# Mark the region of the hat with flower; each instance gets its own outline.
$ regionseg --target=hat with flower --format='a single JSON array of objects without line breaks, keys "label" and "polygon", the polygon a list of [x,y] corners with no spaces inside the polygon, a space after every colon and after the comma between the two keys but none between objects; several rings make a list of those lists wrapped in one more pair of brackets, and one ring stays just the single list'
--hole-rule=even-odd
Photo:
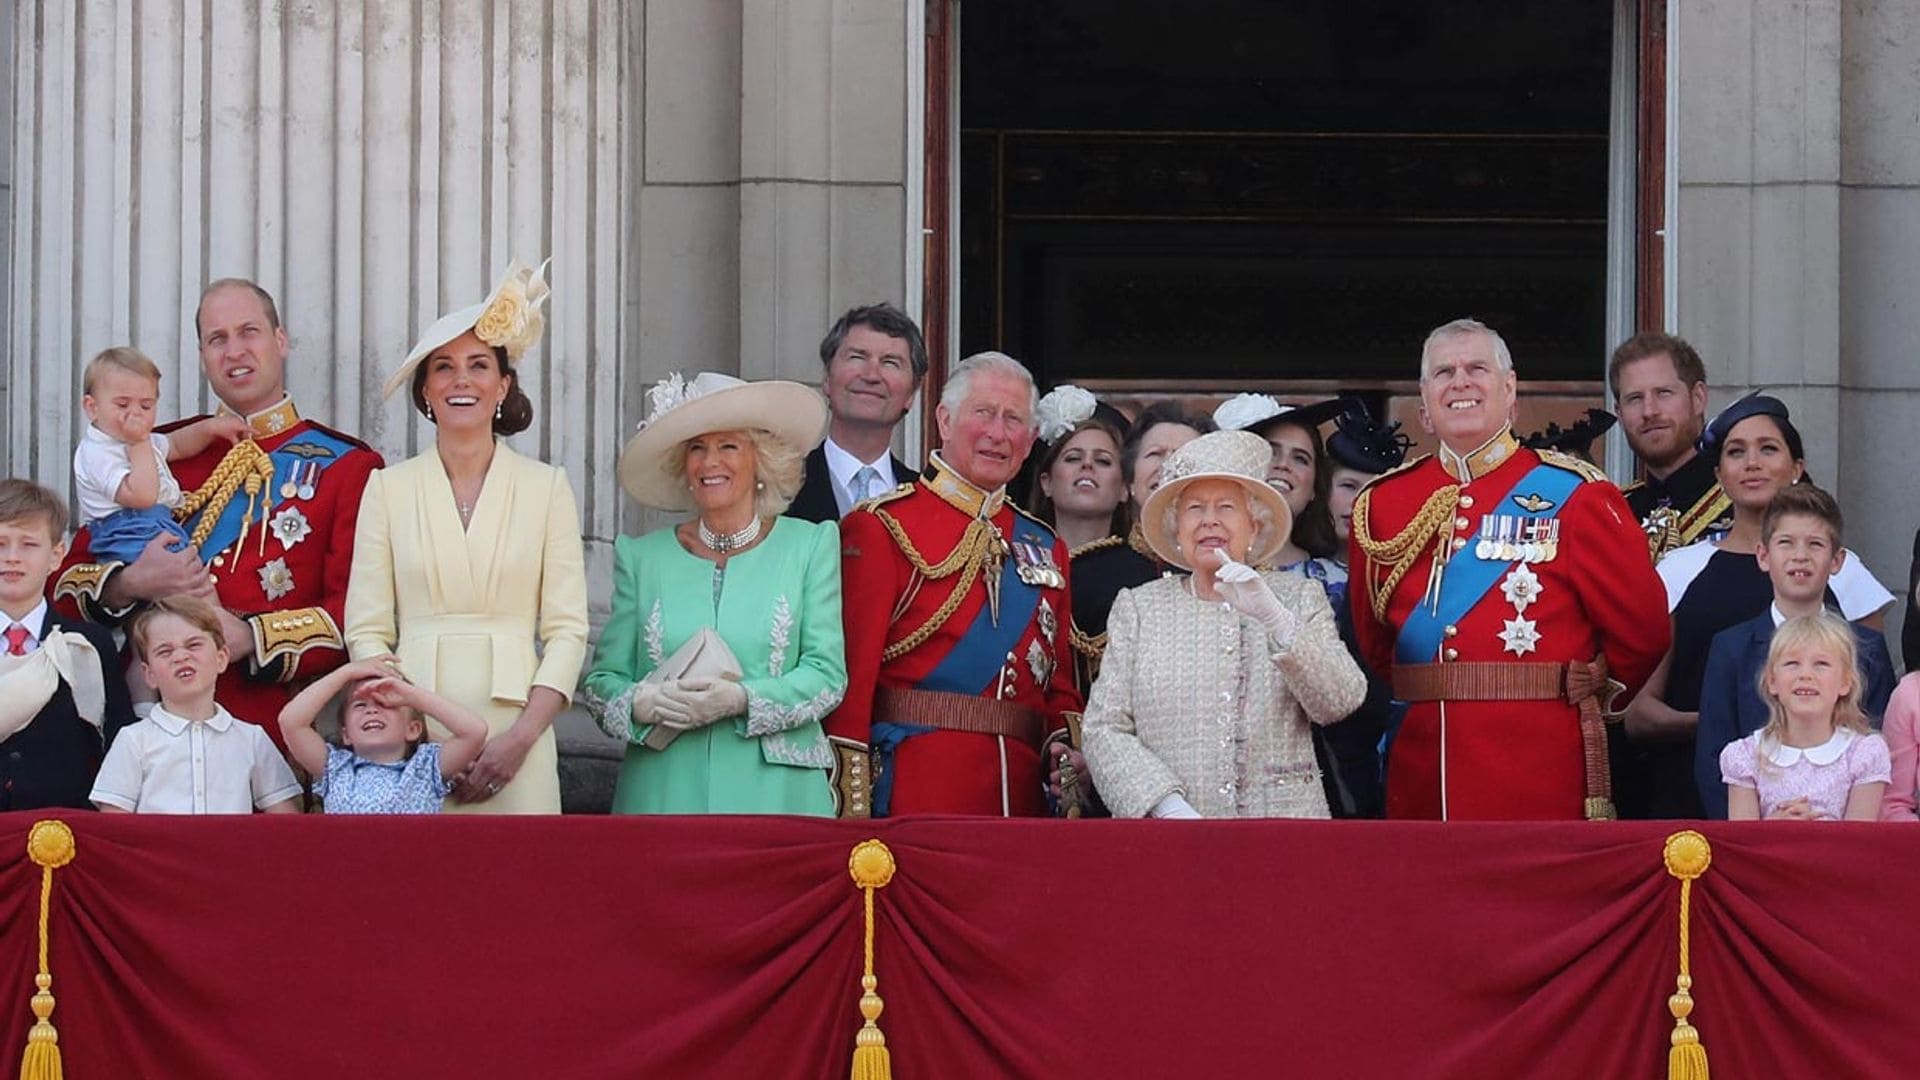
[{"label": "hat with flower", "polygon": [[550,260],[535,269],[516,259],[511,261],[502,278],[484,301],[446,314],[429,326],[421,335],[402,364],[383,385],[382,396],[387,397],[409,382],[420,363],[431,353],[471,330],[485,345],[503,349],[510,362],[518,361],[544,332],[543,307],[551,290],[543,277]]},{"label": "hat with flower", "polygon": [[1258,433],[1269,424],[1281,421],[1312,429],[1332,419],[1346,407],[1346,400],[1337,398],[1302,406],[1283,404],[1270,394],[1240,393],[1217,406],[1212,417],[1220,430],[1243,430]]},{"label": "hat with flower", "polygon": [[640,504],[665,510],[688,510],[693,502],[684,477],[671,469],[675,457],[668,451],[685,441],[710,432],[749,430],[766,432],[803,454],[818,446],[825,437],[829,416],[826,401],[815,387],[779,379],[751,382],[717,372],[699,372],[690,380],[675,372],[653,386],[647,393],[648,413],[622,451],[618,472],[622,487]]},{"label": "hat with flower", "polygon": [[1163,463],[1158,486],[1148,497],[1143,507],[1141,529],[1148,546],[1165,562],[1191,570],[1191,561],[1177,546],[1177,530],[1167,512],[1193,482],[1205,480],[1228,480],[1241,487],[1252,504],[1264,505],[1271,514],[1274,527],[1254,538],[1255,544],[1244,561],[1255,567],[1269,563],[1288,542],[1293,521],[1285,499],[1265,480],[1273,449],[1263,437],[1247,431],[1227,430],[1203,434],[1175,450]]}]

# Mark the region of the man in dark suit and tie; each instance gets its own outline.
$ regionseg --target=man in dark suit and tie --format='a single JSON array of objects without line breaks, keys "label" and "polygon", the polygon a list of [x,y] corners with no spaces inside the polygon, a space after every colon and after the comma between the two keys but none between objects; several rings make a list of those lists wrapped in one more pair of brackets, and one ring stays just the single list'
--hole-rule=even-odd
[{"label": "man in dark suit and tie", "polygon": [[921,330],[905,313],[888,303],[852,308],[837,320],[820,345],[824,371],[822,388],[831,412],[827,439],[806,457],[804,484],[787,510],[788,515],[815,522],[841,519],[859,501],[887,493],[916,475],[891,450],[894,429],[905,416],[929,365]]}]

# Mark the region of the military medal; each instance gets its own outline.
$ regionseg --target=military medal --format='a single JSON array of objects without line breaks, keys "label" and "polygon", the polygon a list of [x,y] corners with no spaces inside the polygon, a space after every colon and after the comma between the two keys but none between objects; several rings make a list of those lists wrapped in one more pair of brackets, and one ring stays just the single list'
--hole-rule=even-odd
[{"label": "military medal", "polygon": [[269,524],[269,529],[280,541],[285,549],[290,549],[308,537],[312,532],[310,522],[296,506],[288,506],[273,516]]},{"label": "military medal", "polygon": [[297,491],[298,497],[303,500],[310,500],[315,496],[317,480],[320,472],[320,468],[317,462],[310,462],[305,466],[304,475]]},{"label": "military medal", "polygon": [[268,600],[278,600],[293,591],[294,580],[284,558],[277,558],[260,567],[258,572],[263,592]]},{"label": "military medal", "polygon": [[1516,567],[1506,576],[1500,588],[1503,595],[1513,606],[1517,614],[1524,613],[1527,607],[1539,597],[1543,589],[1538,577],[1528,566],[1523,564]]},{"label": "military medal", "polygon": [[291,466],[288,479],[279,485],[279,494],[283,500],[292,500],[298,492],[297,476],[301,469],[300,463],[296,463]]},{"label": "military medal", "polygon": [[1475,546],[1475,557],[1483,561],[1492,559],[1495,551],[1492,535],[1492,529],[1495,519],[1493,515],[1485,515],[1481,520],[1479,539]]}]

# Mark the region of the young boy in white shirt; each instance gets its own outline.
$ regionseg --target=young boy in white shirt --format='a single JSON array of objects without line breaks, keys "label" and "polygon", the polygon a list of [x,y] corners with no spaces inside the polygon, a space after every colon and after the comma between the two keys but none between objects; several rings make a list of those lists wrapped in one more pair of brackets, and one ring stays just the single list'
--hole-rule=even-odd
[{"label": "young boy in white shirt", "polygon": [[215,681],[229,662],[218,615],[206,601],[180,595],[157,601],[135,618],[128,632],[149,682],[157,690],[160,701],[147,718],[122,730],[108,751],[89,798],[103,811],[197,814],[299,813],[301,787],[264,729],[236,718],[214,701]]}]

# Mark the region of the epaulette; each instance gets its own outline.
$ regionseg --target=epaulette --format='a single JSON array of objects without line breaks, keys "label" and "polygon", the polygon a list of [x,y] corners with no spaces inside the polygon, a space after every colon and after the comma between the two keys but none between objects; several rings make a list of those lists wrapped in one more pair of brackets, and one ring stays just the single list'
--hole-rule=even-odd
[{"label": "epaulette", "polygon": [[1384,473],[1375,476],[1363,486],[1363,491],[1401,473],[1414,469],[1433,456],[1431,453],[1418,455],[1407,460],[1399,466]]},{"label": "epaulette", "polygon": [[1108,549],[1117,547],[1127,543],[1127,538],[1117,535],[1110,534],[1077,547],[1070,550],[1068,559],[1073,560]]},{"label": "epaulette", "polygon": [[853,509],[864,509],[870,511],[889,502],[897,500],[906,496],[911,493],[915,485],[911,482],[907,482],[898,485],[892,489],[856,503]]},{"label": "epaulette", "polygon": [[1050,539],[1056,535],[1051,525],[1013,501],[1009,498],[1006,503],[1017,515],[1024,517],[1046,531]]},{"label": "epaulette", "polygon": [[373,449],[369,444],[354,436],[308,418],[301,418],[307,424],[331,437],[350,444],[357,449],[368,450]]},{"label": "epaulette", "polygon": [[1543,463],[1575,473],[1588,481],[1605,481],[1609,479],[1606,473],[1597,466],[1577,456],[1556,450],[1547,449],[1535,451]]}]

